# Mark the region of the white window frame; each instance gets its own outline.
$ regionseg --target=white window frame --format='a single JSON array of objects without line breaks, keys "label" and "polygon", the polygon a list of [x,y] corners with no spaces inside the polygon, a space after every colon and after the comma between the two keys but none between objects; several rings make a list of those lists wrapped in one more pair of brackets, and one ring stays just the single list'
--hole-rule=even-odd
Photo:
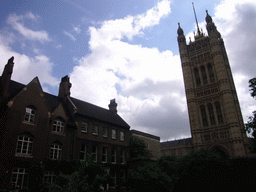
[{"label": "white window frame", "polygon": [[[17,188],[21,189],[25,187],[27,187],[28,183],[28,177],[29,177],[28,173],[28,169],[24,168],[13,168],[12,173],[11,179],[11,183],[14,184],[15,188]],[[22,181],[19,183],[17,182]]]},{"label": "white window frame", "polygon": [[50,147],[50,159],[54,160],[58,160],[61,159],[62,147],[61,145],[56,143],[52,143]]},{"label": "white window frame", "polygon": [[[98,150],[97,146],[92,146],[92,150],[91,154],[93,157],[93,161],[96,162],[97,162],[97,150]],[[94,147],[95,147],[96,148],[94,148]],[[94,150],[95,149],[95,152]]]},{"label": "white window frame", "polygon": [[[80,160],[85,160],[86,159],[86,154],[87,154],[87,147],[86,144],[82,143],[80,148],[80,155],[79,158]],[[83,155],[83,158],[81,158],[81,155]],[[84,148],[84,149],[83,148]],[[82,149],[83,149],[83,150]]]},{"label": "white window frame", "polygon": [[53,132],[60,133],[62,133],[64,129],[64,121],[60,119],[59,120],[58,118],[54,120],[53,123]]},{"label": "white window frame", "polygon": [[120,140],[123,141],[124,141],[125,137],[124,133],[125,135],[124,131],[120,131]]},{"label": "white window frame", "polygon": [[107,163],[107,158],[108,160],[107,156],[108,148],[106,147],[102,147],[102,163]]},{"label": "white window frame", "polygon": [[112,139],[116,139],[116,130],[114,129],[112,129]]},{"label": "white window frame", "polygon": [[35,117],[36,111],[34,107],[26,107],[26,108],[25,114],[24,121],[31,123],[35,123]]},{"label": "white window frame", "polygon": [[81,125],[81,132],[83,133],[87,133],[88,129],[88,122],[82,122]]},{"label": "white window frame", "polygon": [[92,135],[93,134],[94,135],[98,135],[99,127],[99,125],[95,124],[93,127]]},{"label": "white window frame", "polygon": [[53,172],[49,171],[45,171],[44,174],[43,181],[47,183],[54,183],[56,178],[56,176]]},{"label": "white window frame", "polygon": [[17,142],[16,151],[16,155],[28,155],[28,156],[32,155],[33,145],[34,138],[31,137],[27,135],[20,135],[18,138]]},{"label": "white window frame", "polygon": [[111,155],[112,159],[111,157],[111,162],[112,164],[116,164],[116,159],[117,149],[116,148],[112,148]]},{"label": "white window frame", "polygon": [[107,137],[108,135],[108,128],[107,127],[103,127],[103,137]]}]

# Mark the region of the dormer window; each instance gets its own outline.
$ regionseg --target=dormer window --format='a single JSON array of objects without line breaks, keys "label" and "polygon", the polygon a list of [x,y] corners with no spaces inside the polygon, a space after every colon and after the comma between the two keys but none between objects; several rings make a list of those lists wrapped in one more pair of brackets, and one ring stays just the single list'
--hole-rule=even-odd
[{"label": "dormer window", "polygon": [[53,131],[58,133],[62,133],[64,129],[64,122],[60,119],[55,119],[53,123]]},{"label": "dormer window", "polygon": [[34,123],[35,121],[35,117],[36,111],[34,107],[33,106],[29,106],[27,107],[26,108],[25,116],[24,120],[27,122]]}]

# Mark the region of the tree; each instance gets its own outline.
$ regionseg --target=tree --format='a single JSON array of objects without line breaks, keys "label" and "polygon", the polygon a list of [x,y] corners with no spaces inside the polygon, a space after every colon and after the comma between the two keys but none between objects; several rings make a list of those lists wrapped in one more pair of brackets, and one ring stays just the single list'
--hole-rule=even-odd
[{"label": "tree", "polygon": [[89,157],[85,161],[81,161],[80,167],[77,170],[70,174],[63,174],[61,173],[56,179],[56,183],[52,186],[59,191],[64,192],[80,192],[84,191],[91,192],[98,191],[101,185],[104,185],[112,182],[112,178],[111,177],[108,173],[106,169],[101,163],[97,163],[93,162]]},{"label": "tree", "polygon": [[130,139],[130,157],[132,158],[141,157],[148,158],[152,157],[152,156],[151,152],[147,149],[145,143],[141,140],[136,137],[133,137],[133,135]]},{"label": "tree", "polygon": [[[251,151],[252,153],[256,153],[256,111],[253,111],[253,116],[250,116],[249,119],[245,125],[245,129],[249,134],[252,133],[253,139],[253,143],[251,147]],[[256,95],[256,78],[254,78],[249,80],[249,87],[251,92],[251,96],[254,98]]]}]

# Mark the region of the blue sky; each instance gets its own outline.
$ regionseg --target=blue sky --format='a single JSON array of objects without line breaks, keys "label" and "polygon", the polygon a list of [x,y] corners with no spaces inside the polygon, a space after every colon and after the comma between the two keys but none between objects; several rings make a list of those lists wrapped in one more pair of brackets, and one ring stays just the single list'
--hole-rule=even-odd
[{"label": "blue sky", "polygon": [[[0,1],[1,10],[0,15],[0,70],[2,70],[7,61],[11,56],[15,56],[15,65],[12,79],[25,84],[29,83],[34,77],[38,76],[44,91],[57,95],[60,78],[69,74],[72,85],[71,96],[108,109],[110,99],[116,98],[119,115],[123,117],[132,128],[160,136],[163,141],[173,139],[177,139],[190,136],[190,132],[185,93],[177,42],[177,23],[180,22],[188,41],[189,36],[193,38],[193,31],[195,31],[195,20],[191,1],[147,0],[97,0],[93,1],[81,0],[7,1]],[[224,40],[245,122],[255,107],[255,101],[249,96],[248,79],[255,77],[256,51],[256,2],[252,0],[239,1],[235,0],[214,0],[208,1],[198,0],[194,2],[199,25],[205,32],[205,24],[206,8],[212,17]]]}]

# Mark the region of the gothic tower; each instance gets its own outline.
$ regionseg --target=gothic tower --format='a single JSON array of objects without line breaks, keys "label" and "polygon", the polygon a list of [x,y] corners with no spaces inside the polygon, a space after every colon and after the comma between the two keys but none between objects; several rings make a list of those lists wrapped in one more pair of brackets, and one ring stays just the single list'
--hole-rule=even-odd
[{"label": "gothic tower", "polygon": [[197,31],[195,35],[195,41],[190,41],[187,45],[183,30],[182,30],[179,23],[178,32],[178,42],[184,80],[188,109],[193,147],[196,150],[203,148],[211,148],[213,147],[223,152],[227,155],[231,157],[248,156],[248,140],[245,132],[244,131],[244,125],[238,99],[228,59],[223,40],[215,25],[207,11],[206,12],[206,25],[208,36],[207,36],[200,31],[197,24]]}]

